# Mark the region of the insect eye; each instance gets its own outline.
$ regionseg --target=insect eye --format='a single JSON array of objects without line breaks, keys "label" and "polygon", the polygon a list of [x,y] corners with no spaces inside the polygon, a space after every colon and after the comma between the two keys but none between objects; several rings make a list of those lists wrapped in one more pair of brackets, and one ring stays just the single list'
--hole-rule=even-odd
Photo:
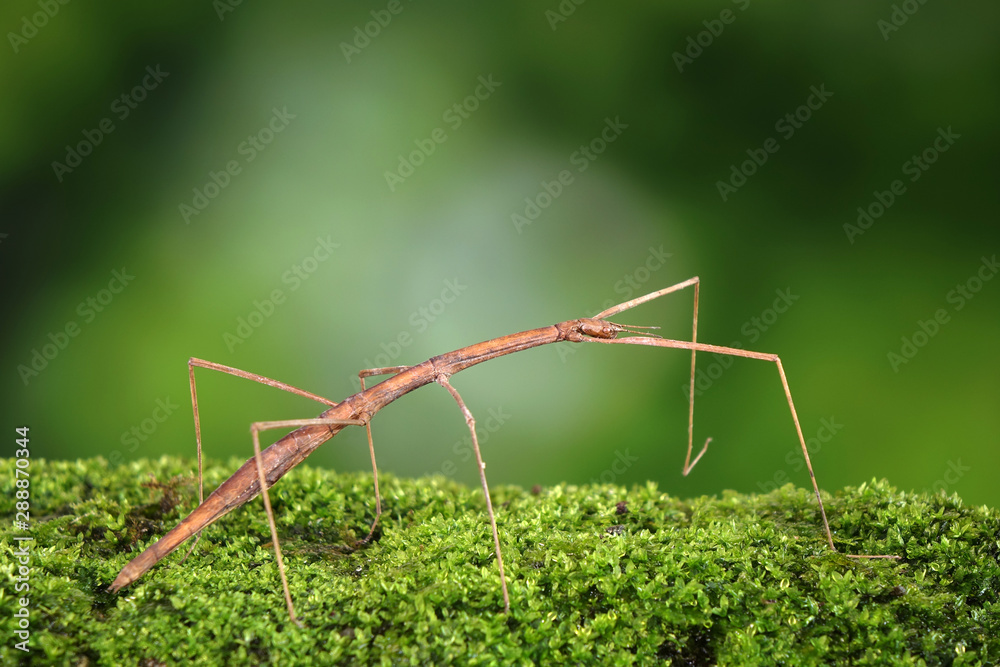
[{"label": "insect eye", "polygon": [[587,336],[602,338],[607,336],[606,332],[607,326],[604,322],[590,319],[580,320],[579,329],[581,333]]},{"label": "insect eye", "polygon": [[580,321],[579,326],[579,330],[582,334],[593,338],[606,339],[611,339],[615,338],[619,329],[616,325],[604,321],[592,319],[585,319]]}]

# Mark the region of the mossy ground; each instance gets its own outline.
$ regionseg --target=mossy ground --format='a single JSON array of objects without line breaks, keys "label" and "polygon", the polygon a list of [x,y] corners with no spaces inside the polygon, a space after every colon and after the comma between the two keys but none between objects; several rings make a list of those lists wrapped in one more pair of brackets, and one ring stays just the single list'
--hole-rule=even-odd
[{"label": "mossy ground", "polygon": [[[370,476],[298,467],[276,486],[272,496],[296,608],[306,628],[288,622],[266,521],[258,499],[209,527],[194,554],[182,564],[183,547],[117,596],[103,592],[124,564],[188,513],[196,494],[191,461],[163,457],[111,469],[104,460],[31,461],[30,655],[14,649],[15,573],[13,530],[9,519],[2,528],[4,589],[0,604],[0,663],[71,664],[523,664],[826,665],[974,665],[1000,662],[1000,512],[964,506],[957,497],[905,494],[880,481],[825,497],[838,546],[847,553],[899,553],[902,561],[855,561],[827,549],[811,492],[789,486],[764,495],[677,500],[654,487],[558,486],[533,492],[510,486],[493,489],[511,595],[511,614],[505,615],[481,493],[439,477],[410,480],[381,476],[385,512],[374,543],[357,551],[349,547],[374,517]],[[14,518],[13,460],[0,460],[3,517]],[[212,488],[236,468],[235,462],[207,469],[206,488]]]}]

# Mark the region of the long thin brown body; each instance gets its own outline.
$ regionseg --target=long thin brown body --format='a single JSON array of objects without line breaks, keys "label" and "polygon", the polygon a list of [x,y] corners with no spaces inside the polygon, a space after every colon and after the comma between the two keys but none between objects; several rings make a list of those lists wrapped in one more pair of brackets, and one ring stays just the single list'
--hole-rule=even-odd
[{"label": "long thin brown body", "polygon": [[[446,377],[477,364],[511,353],[569,339],[579,328],[581,320],[573,320],[550,326],[517,333],[489,340],[438,356],[398,373],[378,384],[351,396],[321,414],[322,418],[368,421],[380,410],[402,396],[422,386],[432,383],[441,375]],[[163,537],[126,565],[109,588],[112,593],[133,582],[184,542],[229,512],[256,497],[261,492],[255,461],[252,456],[227,480],[206,498],[204,502]],[[336,435],[345,425],[310,425],[299,428],[283,437],[262,452],[263,466],[269,487],[321,445]]]}]

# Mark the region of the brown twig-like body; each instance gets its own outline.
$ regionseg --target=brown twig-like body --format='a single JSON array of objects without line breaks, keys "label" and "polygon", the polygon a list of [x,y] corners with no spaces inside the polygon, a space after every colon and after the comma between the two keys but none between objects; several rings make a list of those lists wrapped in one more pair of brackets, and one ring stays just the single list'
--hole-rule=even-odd
[{"label": "brown twig-like body", "polygon": [[[361,371],[362,390],[337,404],[318,396],[261,376],[197,359],[190,360],[189,367],[201,472],[201,438],[194,378],[194,366],[218,370],[297,393],[331,406],[316,419],[256,423],[251,427],[256,455],[245,463],[179,524],[124,567],[108,590],[114,592],[132,583],[186,540],[259,493],[265,480],[263,493],[290,617],[295,619],[267,491],[280,478],[322,444],[348,425],[364,425],[368,431],[375,481],[377,509],[376,522],[381,509],[373,447],[371,443],[370,421],[377,412],[402,396],[422,386],[435,382],[446,388],[457,401],[470,429],[493,532],[503,594],[505,610],[510,609],[498,534],[472,415],[448,380],[451,376],[474,365],[512,353],[556,342],[597,342],[611,344],[633,344],[691,350],[692,356],[691,372],[693,388],[696,352],[700,351],[776,362],[819,506],[827,542],[831,550],[836,550],[783,367],[777,355],[697,343],[698,277],[615,306],[591,318],[578,319],[489,340],[434,357],[418,365]],[[677,341],[643,334],[639,329],[609,322],[605,318],[664,295],[694,285],[694,320],[692,341]],[[682,473],[686,475],[705,452],[710,438],[692,462],[694,392],[690,391],[690,400],[687,456]],[[298,427],[261,452],[257,435],[262,429]],[[395,374],[374,386],[364,389],[364,377],[391,372]],[[873,558],[896,558],[892,556],[858,556]],[[620,333],[635,334],[624,338],[617,338]]]}]

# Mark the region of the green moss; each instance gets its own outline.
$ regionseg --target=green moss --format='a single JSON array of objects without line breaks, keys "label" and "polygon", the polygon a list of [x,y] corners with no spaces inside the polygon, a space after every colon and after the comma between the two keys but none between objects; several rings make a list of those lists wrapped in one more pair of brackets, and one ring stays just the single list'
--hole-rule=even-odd
[{"label": "green moss", "polygon": [[[963,506],[959,498],[902,493],[880,481],[825,497],[839,549],[851,553],[890,553],[905,556],[901,561],[854,560],[829,551],[822,537],[815,500],[809,492],[788,486],[765,495],[677,500],[654,487],[558,486],[534,493],[510,486],[494,489],[511,597],[511,614],[505,615],[481,493],[438,477],[410,480],[382,476],[385,513],[374,544],[359,550],[348,548],[374,518],[370,476],[298,467],[276,486],[272,496],[297,611],[306,628],[289,624],[261,502],[257,500],[209,527],[194,554],[182,564],[183,547],[117,596],[103,592],[124,564],[190,511],[196,492],[189,461],[166,458],[110,468],[103,459],[68,462],[31,460],[32,565],[29,596],[31,661],[40,664],[217,664],[221,663],[490,664],[574,663],[707,665],[711,664],[980,665],[1000,662],[1000,565],[1000,512]],[[15,562],[3,558],[5,585],[0,604],[0,664],[28,659],[15,648]],[[13,461],[0,461],[3,517],[14,517]],[[236,465],[209,467],[205,486],[213,489]],[[0,531],[5,554],[16,548],[9,520]]]}]

